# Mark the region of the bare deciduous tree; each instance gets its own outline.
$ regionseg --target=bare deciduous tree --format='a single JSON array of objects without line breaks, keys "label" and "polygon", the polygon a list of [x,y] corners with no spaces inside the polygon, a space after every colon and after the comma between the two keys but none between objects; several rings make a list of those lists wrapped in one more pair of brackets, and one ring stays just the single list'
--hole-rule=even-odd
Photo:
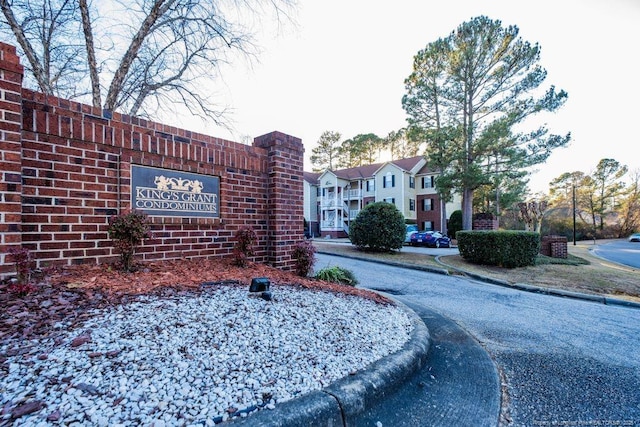
[{"label": "bare deciduous tree", "polygon": [[79,0],[79,7],[81,14],[83,31],[85,38],[85,43],[87,54],[87,59],[91,82],[92,105],[99,108],[102,104],[100,90],[100,84],[94,40],[89,8],[86,0]]},{"label": "bare deciduous tree", "polygon": [[618,211],[620,220],[620,225],[619,237],[626,237],[633,232],[640,231],[640,169],[636,169],[630,172],[630,185],[624,190]]},{"label": "bare deciduous tree", "polygon": [[527,232],[528,231],[540,232],[544,214],[548,206],[547,202],[543,200],[539,201],[535,200],[529,200],[531,201],[518,203],[517,205],[520,210],[521,218],[525,223]]},{"label": "bare deciduous tree", "polygon": [[278,22],[291,21],[290,13],[295,5],[295,0],[238,0],[216,1],[178,0],[91,1],[87,0],[32,0],[24,2],[0,0],[4,19],[0,23],[0,35],[12,37],[27,61],[27,85],[31,82],[43,93],[84,101],[89,95],[92,105],[133,115],[152,117],[161,112],[174,112],[177,106],[186,107],[190,113],[223,125],[225,110],[213,101],[211,80],[219,75],[221,65],[228,63],[237,55],[252,60],[258,53],[251,20],[262,22],[270,16]]},{"label": "bare deciduous tree", "polygon": [[27,73],[26,84],[36,86],[40,92],[71,98],[87,93],[78,83],[88,71],[83,60],[81,39],[82,35],[77,5],[74,0],[36,0],[24,2],[5,0],[0,0],[0,7],[3,13],[4,19],[0,26],[0,34],[14,38],[27,61],[24,65]]}]

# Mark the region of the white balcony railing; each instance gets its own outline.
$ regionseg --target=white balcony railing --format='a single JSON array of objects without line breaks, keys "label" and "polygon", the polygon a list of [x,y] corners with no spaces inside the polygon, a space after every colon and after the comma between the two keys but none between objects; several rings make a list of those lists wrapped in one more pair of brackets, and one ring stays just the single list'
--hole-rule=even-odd
[{"label": "white balcony railing", "polygon": [[347,193],[343,195],[343,200],[357,200],[361,198],[362,197],[362,193],[360,189],[352,189],[344,192]]},{"label": "white balcony railing", "polygon": [[322,201],[321,206],[324,207],[334,207],[338,206],[338,200],[334,198],[322,198]]},{"label": "white balcony railing", "polygon": [[360,211],[359,209],[353,209],[349,210],[345,208],[342,212],[343,212],[343,217],[346,221],[347,217],[350,220],[354,220],[357,216]]}]

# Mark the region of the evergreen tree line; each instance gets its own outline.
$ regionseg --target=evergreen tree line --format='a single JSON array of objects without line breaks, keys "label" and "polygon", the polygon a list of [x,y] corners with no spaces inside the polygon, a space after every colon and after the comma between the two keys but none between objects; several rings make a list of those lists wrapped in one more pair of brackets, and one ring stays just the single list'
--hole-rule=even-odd
[{"label": "evergreen tree line", "polygon": [[312,149],[311,160],[313,171],[316,172],[357,167],[380,162],[384,159],[393,160],[423,155],[425,147],[424,141],[410,138],[406,129],[401,129],[396,131],[392,131],[384,138],[373,133],[359,134],[349,139],[344,139],[339,132],[331,131],[326,131],[321,134],[316,146]]},{"label": "evergreen tree line", "polygon": [[[528,179],[523,175],[500,181],[496,179],[478,187],[473,202],[473,213],[490,214],[498,219],[502,229],[527,229],[538,231],[544,235],[552,234],[573,237],[573,213],[575,208],[576,239],[611,238],[625,237],[640,229],[640,170],[631,171],[616,159],[601,159],[592,172],[577,171],[564,173],[550,182],[548,193],[538,194],[532,198],[528,197]],[[427,156],[425,143],[411,138],[406,129],[391,132],[385,139],[371,133],[357,135],[350,139],[343,140],[340,132],[324,131],[312,152],[311,159],[314,172],[355,167],[381,162],[384,157],[391,160],[422,155]]]}]

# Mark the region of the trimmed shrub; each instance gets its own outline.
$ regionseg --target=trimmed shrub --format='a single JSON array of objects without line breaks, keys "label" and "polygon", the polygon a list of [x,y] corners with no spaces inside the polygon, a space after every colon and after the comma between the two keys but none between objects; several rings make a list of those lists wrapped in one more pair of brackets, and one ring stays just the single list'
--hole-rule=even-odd
[{"label": "trimmed shrub", "polygon": [[355,286],[358,282],[354,275],[350,270],[337,266],[327,267],[318,271],[314,277],[319,280],[328,281],[328,282],[342,284],[351,286]]},{"label": "trimmed shrub", "polygon": [[123,270],[129,272],[133,271],[133,258],[136,248],[146,239],[151,237],[150,228],[150,222],[146,214],[134,210],[110,218],[108,232],[109,237],[113,242],[116,251],[120,253],[122,266]]},{"label": "trimmed shrub", "polygon": [[529,266],[535,265],[536,259],[540,249],[540,234],[536,232],[516,231],[457,231],[456,237],[460,254],[466,261],[476,264],[487,265],[492,265],[509,268]]},{"label": "trimmed shrub", "polygon": [[405,240],[406,228],[404,217],[394,204],[385,202],[376,202],[368,205],[360,211],[356,218],[351,224],[349,232],[349,237],[352,243],[360,249],[367,251],[386,252],[395,249],[401,249]]},{"label": "trimmed shrub", "polygon": [[258,236],[252,228],[248,227],[243,227],[236,232],[235,239],[236,242],[234,246],[233,253],[234,265],[241,267],[246,267],[248,263],[248,258],[254,255],[254,246],[258,240]]},{"label": "trimmed shrub", "polygon": [[449,219],[448,226],[447,224],[448,236],[451,238],[455,238],[457,232],[463,230],[463,219],[461,210],[457,210],[452,212]]},{"label": "trimmed shrub", "polygon": [[315,262],[315,248],[309,239],[297,243],[294,247],[292,257],[295,261],[295,271],[298,276],[307,277]]}]

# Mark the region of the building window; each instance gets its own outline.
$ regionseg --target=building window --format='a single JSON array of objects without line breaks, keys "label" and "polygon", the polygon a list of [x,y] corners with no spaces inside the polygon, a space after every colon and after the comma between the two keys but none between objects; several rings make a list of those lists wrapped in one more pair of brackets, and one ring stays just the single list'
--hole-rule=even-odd
[{"label": "building window", "polygon": [[424,221],[423,224],[423,230],[426,231],[433,231],[433,221]]},{"label": "building window", "polygon": [[409,210],[411,211],[415,211],[415,199],[409,199]]},{"label": "building window", "polygon": [[367,192],[371,192],[375,190],[375,181],[373,180],[367,180],[366,183],[366,190]]},{"label": "building window", "polygon": [[384,201],[388,203],[394,204],[395,202],[395,198],[385,198]]},{"label": "building window", "polygon": [[415,188],[415,177],[411,176],[409,178],[409,187],[411,188]]},{"label": "building window", "polygon": [[390,188],[395,187],[395,175],[394,175],[389,172],[384,176],[383,183],[383,188]]},{"label": "building window", "polygon": [[422,200],[422,210],[425,211],[429,211],[433,210],[433,199],[427,198],[426,198]]},{"label": "building window", "polygon": [[316,187],[316,196],[319,197],[321,196],[321,191],[320,187]]},{"label": "building window", "polygon": [[422,179],[422,188],[433,188],[434,186],[434,177],[432,176],[423,176]]}]

